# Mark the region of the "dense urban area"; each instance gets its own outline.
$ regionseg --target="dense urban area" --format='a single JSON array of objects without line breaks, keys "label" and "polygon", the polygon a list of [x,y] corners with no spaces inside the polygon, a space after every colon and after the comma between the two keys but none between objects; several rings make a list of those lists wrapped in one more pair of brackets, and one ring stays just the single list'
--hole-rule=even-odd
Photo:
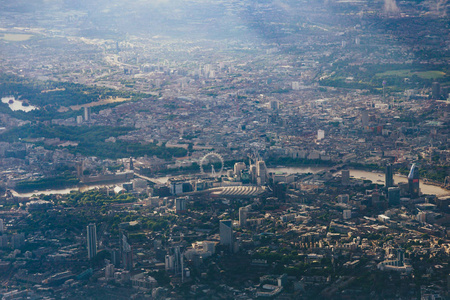
[{"label": "dense urban area", "polygon": [[236,0],[115,1],[16,0],[0,2],[0,292],[1,299],[405,299],[433,300],[450,298],[450,66],[449,0],[362,0],[354,1],[316,0]]}]

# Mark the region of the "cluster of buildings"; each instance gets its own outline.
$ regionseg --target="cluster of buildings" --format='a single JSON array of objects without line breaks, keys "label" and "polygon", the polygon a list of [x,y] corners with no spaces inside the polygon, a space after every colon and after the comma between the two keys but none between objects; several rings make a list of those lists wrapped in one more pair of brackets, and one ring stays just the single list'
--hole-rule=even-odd
[{"label": "cluster of buildings", "polygon": [[[13,42],[0,33],[0,72],[20,77],[69,82],[88,86],[147,94],[139,99],[124,99],[98,108],[93,102],[68,116],[61,113],[73,110],[54,102],[37,110],[56,109],[53,120],[23,120],[3,103],[0,117],[0,294],[5,299],[103,298],[107,295],[115,299],[159,299],[346,298],[444,299],[450,296],[450,230],[450,198],[447,192],[450,182],[448,74],[436,70],[446,66],[448,55],[424,56],[424,53],[448,53],[448,32],[431,21],[430,26],[421,25],[421,9],[415,4],[389,5],[375,13],[366,1],[344,3],[328,1],[293,8],[264,2],[250,3],[214,1],[227,14],[247,22],[240,27],[231,21],[231,33],[241,32],[245,38],[204,39],[126,34],[123,38],[94,37],[105,28],[87,21],[87,13],[74,8],[62,14],[50,9],[51,18],[37,18],[27,11],[19,17],[9,7],[12,3],[0,3],[0,26],[25,39]],[[32,126],[62,126],[68,130],[122,127],[124,132],[96,141],[110,149],[121,143],[186,149],[186,157],[135,156],[131,150],[122,158],[81,156],[78,138],[35,136]],[[396,36],[394,26],[386,33],[380,20],[425,28],[414,34],[406,29]],[[303,172],[275,172],[272,168],[285,166],[316,166],[320,170]],[[189,27],[210,19],[210,10],[195,9],[208,17],[186,21]],[[60,194],[52,190],[67,187],[97,188]],[[33,132],[26,138],[11,138],[10,132],[26,132],[25,128]],[[426,13],[431,19],[445,17],[439,10]],[[26,182],[32,195],[16,193]],[[0,96],[19,95],[20,91],[0,90]],[[376,179],[354,175],[362,168]],[[284,15],[282,11],[296,11],[298,16]],[[169,175],[166,182],[155,177]],[[42,90],[43,95],[59,90]]]},{"label": "cluster of buildings", "polygon": [[[25,230],[28,219],[40,216],[46,210],[50,218],[59,215],[57,224],[75,213],[80,216],[89,211],[89,206],[70,207],[66,205],[68,195],[40,196],[44,199],[31,201],[17,209],[5,210],[1,221],[2,235],[1,266],[15,275],[7,277],[17,289],[24,282],[32,282],[38,285],[27,290],[28,295],[45,295],[49,292],[68,296],[78,292],[81,285],[89,296],[112,287],[114,293],[131,293],[138,297],[145,295],[184,297],[179,287],[200,280],[204,282],[198,287],[193,285],[189,293],[197,297],[218,293],[223,296],[272,297],[282,293],[292,297],[320,295],[325,296],[334,295],[338,286],[354,296],[359,293],[351,287],[357,273],[396,271],[394,277],[410,283],[419,270],[444,275],[447,265],[440,260],[449,255],[448,230],[445,225],[449,216],[449,198],[420,193],[419,169],[416,164],[411,166],[407,183],[396,182],[394,165],[387,165],[384,172],[385,182],[381,184],[353,177],[350,169],[335,170],[327,169],[317,173],[291,174],[268,171],[263,160],[256,160],[248,166],[242,162],[236,162],[233,169],[215,178],[199,174],[196,179],[192,177],[168,179],[167,183],[143,188],[148,183],[134,184],[127,190],[99,189],[100,197],[123,192],[134,193],[136,200],[129,203],[104,205],[105,221],[87,224],[68,234],[63,225]],[[50,260],[47,266],[37,275],[31,265],[44,259]],[[34,247],[49,238],[55,240],[55,246]],[[223,281],[236,267],[244,270],[236,277]],[[109,222],[116,214],[122,222],[115,227]],[[420,288],[431,287],[429,278],[424,276]],[[325,270],[322,275],[311,275],[318,266]],[[446,295],[446,288],[440,288],[435,295]],[[90,212],[99,220],[103,218],[99,212]],[[236,288],[236,282],[246,282],[244,287]],[[193,188],[200,183],[206,183],[203,189]],[[258,283],[252,279],[255,274],[262,278]],[[258,193],[243,192],[260,188]],[[280,269],[274,273],[273,266],[279,265]],[[160,222],[157,227],[146,222]],[[343,281],[338,274],[349,276]],[[281,278],[268,280],[275,274]],[[126,288],[114,290],[113,285]],[[30,266],[23,266],[20,262],[28,262]],[[47,289],[42,290],[35,288],[42,285]],[[425,259],[435,263],[421,263]],[[74,261],[82,262],[80,267]],[[293,270],[304,268],[302,272]]]}]

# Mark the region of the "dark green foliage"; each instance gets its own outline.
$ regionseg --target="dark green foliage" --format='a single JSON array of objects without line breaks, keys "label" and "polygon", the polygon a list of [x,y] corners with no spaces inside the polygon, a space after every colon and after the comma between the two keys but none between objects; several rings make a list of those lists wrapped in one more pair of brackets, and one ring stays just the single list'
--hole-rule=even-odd
[{"label": "dark green foliage", "polygon": [[[7,104],[0,103],[0,113],[8,114],[16,118],[26,120],[50,120],[54,118],[64,118],[75,117],[80,112],[70,110],[64,113],[58,112],[58,108],[85,104],[112,97],[131,98],[131,100],[138,100],[149,96],[145,94],[126,91],[119,91],[112,89],[94,86],[88,86],[74,83],[49,81],[43,82],[16,76],[4,74],[0,74],[0,97],[9,96],[27,100],[32,105],[39,107],[40,109],[28,112],[18,111],[11,111]],[[117,105],[113,103],[107,106]]]},{"label": "dark green foliage", "polygon": [[162,286],[166,286],[170,284],[170,278],[168,274],[165,271],[161,270],[159,271],[149,272],[148,275],[149,275],[156,279],[158,283],[158,285]]},{"label": "dark green foliage", "polygon": [[107,196],[107,195],[101,192],[96,190],[88,191],[82,193],[78,192],[73,192],[66,196],[64,200],[66,205],[75,207],[84,206],[102,206],[110,204],[119,203],[129,203],[137,201],[136,197],[130,194],[119,194],[111,196]]},{"label": "dark green foliage", "polygon": [[334,163],[334,162],[329,161],[325,161],[318,159],[310,160],[312,159],[305,159],[297,158],[297,159],[289,157],[270,157],[270,158],[266,160],[266,164],[269,165],[273,166],[278,165],[289,166],[293,166],[314,165],[322,165],[326,166],[335,164]]},{"label": "dark green foliage", "polygon": [[24,192],[36,190],[55,189],[59,189],[61,188],[75,186],[79,181],[75,176],[70,174],[64,175],[28,181],[20,181],[16,183],[15,189],[20,192]]},{"label": "dark green foliage", "polygon": [[[106,99],[110,97],[141,98],[148,95],[124,91],[119,91],[107,88],[92,86],[87,86],[79,84],[66,82],[38,82],[32,79],[23,78],[4,74],[0,76],[0,86],[1,96],[5,96],[10,95],[19,96],[23,99],[27,99],[30,103],[39,107],[52,106],[56,107],[78,105],[84,104],[97,101],[101,99]],[[48,92],[41,92],[46,90],[55,90]]]},{"label": "dark green foliage", "polygon": [[94,156],[102,158],[109,158],[113,159],[133,156],[138,157],[146,155],[151,156],[155,155],[160,158],[184,157],[187,153],[187,150],[182,148],[167,148],[164,146],[159,146],[155,143],[148,143],[144,144],[138,143],[131,143],[119,140],[115,143],[104,142],[106,138],[113,137],[117,137],[126,134],[134,129],[130,127],[78,126],[77,127],[37,124],[33,124],[14,128],[0,135],[2,140],[12,142],[21,139],[26,139],[42,137],[49,138],[57,138],[70,141],[79,142],[78,146],[68,148],[71,153],[78,153],[87,156]]}]

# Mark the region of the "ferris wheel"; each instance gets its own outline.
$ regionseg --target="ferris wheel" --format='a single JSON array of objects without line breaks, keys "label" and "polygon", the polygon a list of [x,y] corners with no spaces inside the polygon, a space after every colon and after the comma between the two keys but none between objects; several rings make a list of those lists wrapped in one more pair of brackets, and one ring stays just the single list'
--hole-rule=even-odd
[{"label": "ferris wheel", "polygon": [[[210,175],[214,177],[220,177],[224,167],[224,162],[223,157],[219,154],[214,152],[210,152],[201,158],[200,163],[200,168],[201,174],[206,174]],[[211,167],[211,173],[210,173],[204,170],[209,164]],[[217,172],[214,166],[216,164],[220,164],[220,168]]]}]

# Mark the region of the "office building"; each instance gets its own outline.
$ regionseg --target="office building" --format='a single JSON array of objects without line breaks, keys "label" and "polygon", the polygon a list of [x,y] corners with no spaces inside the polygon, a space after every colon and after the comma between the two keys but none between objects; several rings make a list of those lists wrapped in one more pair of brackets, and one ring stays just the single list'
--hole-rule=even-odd
[{"label": "office building", "polygon": [[5,234],[4,234],[0,236],[0,248],[6,248],[8,245],[8,236]]},{"label": "office building", "polygon": [[325,138],[325,131],[323,130],[318,130],[317,135],[317,140],[321,140]]},{"label": "office building", "polygon": [[120,241],[121,245],[122,259],[123,269],[128,270],[132,270],[134,265],[133,262],[133,255],[132,248],[128,241],[128,237],[126,233],[123,231],[121,231],[121,237]]},{"label": "office building", "polygon": [[250,165],[249,170],[251,181],[251,182],[256,184],[257,180],[257,169],[256,165]]},{"label": "office building", "polygon": [[388,190],[388,198],[389,204],[390,206],[394,206],[400,204],[400,188],[396,187],[389,187]]},{"label": "office building", "polygon": [[11,245],[13,249],[18,249],[24,246],[25,244],[25,237],[23,233],[15,233],[17,234],[13,234],[11,238]]},{"label": "office building", "polygon": [[186,199],[184,198],[176,198],[175,201],[176,214],[180,213],[184,213],[186,210]]},{"label": "office building", "polygon": [[120,267],[121,261],[121,250],[119,249],[114,249],[110,251],[111,257],[111,263],[116,267]]},{"label": "office building", "polygon": [[441,91],[440,83],[438,82],[433,82],[432,85],[432,99],[440,99]]},{"label": "office building", "polygon": [[172,273],[176,275],[181,275],[182,279],[183,282],[186,271],[184,267],[184,258],[185,254],[182,250],[180,246],[176,246],[174,247],[169,249],[169,253],[165,256],[165,270]]},{"label": "office building", "polygon": [[257,161],[256,165],[257,181],[257,185],[265,185],[267,182],[267,171],[266,166],[264,161]]},{"label": "office building", "polygon": [[115,268],[113,264],[111,264],[109,260],[106,260],[105,273],[105,277],[106,279],[110,279],[114,278]]},{"label": "office building", "polygon": [[230,247],[230,251],[232,251],[233,247],[233,236],[232,221],[230,220],[222,220],[221,219],[219,228],[220,236],[220,244],[226,246]]},{"label": "office building", "polygon": [[85,122],[89,122],[91,119],[91,108],[89,107],[84,107],[84,120]]},{"label": "office building", "polygon": [[408,176],[408,185],[410,196],[413,199],[418,198],[420,194],[419,179],[419,172],[418,167],[414,164],[413,164],[410,170],[410,172]]},{"label": "office building", "polygon": [[87,227],[87,244],[88,258],[90,259],[94,258],[97,252],[97,240],[96,225],[91,223]]},{"label": "office building", "polygon": [[0,233],[3,233],[5,231],[5,227],[3,219],[0,219]]},{"label": "office building", "polygon": [[350,196],[348,194],[344,194],[342,195],[338,195],[337,199],[338,201],[338,203],[343,203],[345,204],[349,202],[349,200]]},{"label": "office building", "polygon": [[129,170],[134,170],[134,166],[132,157],[130,157],[129,160]]},{"label": "office building", "polygon": [[393,168],[392,164],[388,164],[385,169],[385,184],[386,188],[392,187],[394,186],[393,175]]},{"label": "office building", "polygon": [[343,213],[343,219],[346,220],[351,219],[352,215],[352,214],[351,210],[344,210]]},{"label": "office building", "polygon": [[234,174],[239,178],[241,177],[242,171],[246,169],[246,164],[243,162],[237,162],[236,164],[235,162],[234,169]]},{"label": "office building", "polygon": [[146,180],[140,178],[136,178],[132,180],[132,186],[133,190],[139,189],[143,189],[143,190],[147,189],[148,185]]},{"label": "office building", "polygon": [[248,209],[247,207],[242,207],[240,208],[239,209],[239,223],[240,227],[245,227],[247,223],[247,219]]},{"label": "office building", "polygon": [[361,113],[361,122],[363,127],[366,128],[369,124],[369,115],[367,110],[362,110]]},{"label": "office building", "polygon": [[348,170],[342,170],[341,173],[341,179],[342,185],[349,185],[350,183],[350,171]]},{"label": "office building", "polygon": [[271,110],[275,111],[279,110],[279,101],[275,100],[271,100],[270,102],[270,106]]}]

